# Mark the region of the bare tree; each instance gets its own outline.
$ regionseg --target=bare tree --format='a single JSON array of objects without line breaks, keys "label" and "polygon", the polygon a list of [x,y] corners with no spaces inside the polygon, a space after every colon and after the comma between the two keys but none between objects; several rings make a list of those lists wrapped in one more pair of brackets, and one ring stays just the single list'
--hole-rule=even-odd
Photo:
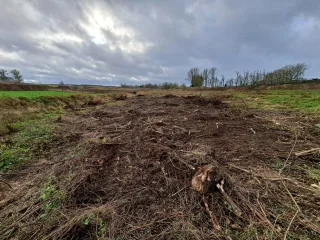
[{"label": "bare tree", "polygon": [[215,77],[215,80],[214,80],[216,88],[217,86],[218,88],[220,83],[218,77]]},{"label": "bare tree", "polygon": [[205,88],[206,87],[208,87],[209,73],[208,69],[204,69],[202,75]]},{"label": "bare tree", "polygon": [[302,79],[304,76],[305,71],[308,69],[307,65],[304,63],[298,63],[294,65],[289,65],[289,68],[291,75],[293,81],[298,81],[302,80]]},{"label": "bare tree", "polygon": [[213,67],[209,69],[209,85],[210,87],[214,87],[215,85],[216,75],[215,77],[217,70],[217,68]]},{"label": "bare tree", "polygon": [[244,71],[243,77],[242,80],[242,85],[245,86],[249,85],[249,71]]},{"label": "bare tree", "polygon": [[229,81],[229,86],[234,86],[234,78],[231,78]]}]

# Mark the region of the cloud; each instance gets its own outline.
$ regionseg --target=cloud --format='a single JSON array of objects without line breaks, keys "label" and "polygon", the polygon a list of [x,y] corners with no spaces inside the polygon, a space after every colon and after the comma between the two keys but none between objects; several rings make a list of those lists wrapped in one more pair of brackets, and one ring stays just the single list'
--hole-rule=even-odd
[{"label": "cloud", "polygon": [[25,78],[44,83],[58,83],[62,80],[66,83],[119,85],[120,83],[137,84],[149,82],[158,83],[167,81],[183,83],[189,68],[196,66],[200,68],[218,67],[219,73],[231,78],[236,71],[261,69],[270,70],[292,63],[305,62],[310,66],[308,77],[319,77],[320,73],[318,68],[320,51],[318,44],[320,40],[320,2],[312,0],[271,0],[267,2],[263,0],[178,0],[174,1],[168,0],[159,1],[99,0],[91,1],[43,0],[11,0],[2,5],[2,13],[0,17],[0,68],[10,69],[19,68]]},{"label": "cloud", "polygon": [[31,79],[24,79],[24,82],[27,83],[36,83],[34,84],[39,83],[41,83],[37,80]]},{"label": "cloud", "polygon": [[3,63],[9,62],[24,61],[21,57],[18,52],[12,51],[5,51],[7,50],[0,49],[0,61],[5,62]]}]

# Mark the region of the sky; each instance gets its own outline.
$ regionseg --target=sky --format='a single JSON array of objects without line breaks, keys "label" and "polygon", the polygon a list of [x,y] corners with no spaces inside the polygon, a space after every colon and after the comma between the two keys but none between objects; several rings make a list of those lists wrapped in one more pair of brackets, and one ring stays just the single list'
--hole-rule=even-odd
[{"label": "sky", "polygon": [[83,84],[118,85],[122,83],[137,85],[149,83],[159,84],[166,82],[186,83],[187,71],[193,67],[203,68],[218,67],[218,75],[223,73],[226,78],[234,77],[236,71],[273,70],[288,64],[303,62],[309,66],[306,77],[320,77],[320,0],[164,0],[0,0],[1,11],[0,18],[0,67],[9,70],[16,68],[20,70],[26,82],[54,83]]}]

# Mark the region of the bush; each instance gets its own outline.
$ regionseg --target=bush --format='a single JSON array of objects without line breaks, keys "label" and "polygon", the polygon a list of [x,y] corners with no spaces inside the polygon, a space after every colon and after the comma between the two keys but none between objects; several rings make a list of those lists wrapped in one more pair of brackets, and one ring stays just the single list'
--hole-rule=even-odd
[{"label": "bush", "polygon": [[165,89],[174,89],[179,88],[179,87],[178,83],[174,83],[166,82],[162,84],[162,88]]}]

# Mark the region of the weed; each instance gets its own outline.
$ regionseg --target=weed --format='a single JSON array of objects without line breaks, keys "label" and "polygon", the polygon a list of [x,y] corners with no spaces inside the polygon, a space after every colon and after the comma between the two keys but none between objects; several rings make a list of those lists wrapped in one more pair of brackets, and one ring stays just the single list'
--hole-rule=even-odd
[{"label": "weed", "polygon": [[97,239],[104,237],[107,232],[107,227],[103,219],[97,216],[93,213],[90,213],[89,215],[82,219],[82,224],[86,226],[91,225],[95,225],[96,227],[96,235]]},{"label": "weed", "polygon": [[59,189],[59,188],[56,183],[52,180],[51,180],[46,183],[43,186],[40,190],[40,200],[45,201],[46,201],[46,204],[42,208],[44,212],[43,215],[43,217],[47,217],[53,209],[57,209],[61,207],[61,204],[65,197],[65,195],[63,191]]},{"label": "weed", "polygon": [[105,235],[107,231],[107,227],[103,220],[104,219],[98,218],[98,231],[97,233],[98,237],[101,237]]},{"label": "weed", "polygon": [[316,181],[318,184],[320,181],[320,168],[311,168],[311,167],[307,169],[307,174],[309,178],[310,179]]},{"label": "weed", "polygon": [[95,214],[91,213],[89,215],[82,219],[82,224],[85,225],[89,225],[90,222],[95,219]]},{"label": "weed", "polygon": [[277,159],[275,163],[273,164],[273,168],[279,170],[283,168],[284,166],[283,160],[282,162],[280,159]]},{"label": "weed", "polygon": [[19,147],[13,148],[8,148],[6,145],[2,144],[0,146],[0,170],[4,171],[4,172],[8,170],[13,166],[21,163],[31,156],[31,155],[28,148],[23,148]]},{"label": "weed", "polygon": [[55,115],[51,113],[49,116],[42,114],[35,117],[35,119],[30,118],[14,123],[9,126],[17,131],[13,136],[10,144],[4,145],[6,144],[0,144],[0,170],[5,171],[9,170],[10,168],[27,160],[31,158],[36,151],[42,151],[50,140],[54,129],[54,126],[51,120]]}]

